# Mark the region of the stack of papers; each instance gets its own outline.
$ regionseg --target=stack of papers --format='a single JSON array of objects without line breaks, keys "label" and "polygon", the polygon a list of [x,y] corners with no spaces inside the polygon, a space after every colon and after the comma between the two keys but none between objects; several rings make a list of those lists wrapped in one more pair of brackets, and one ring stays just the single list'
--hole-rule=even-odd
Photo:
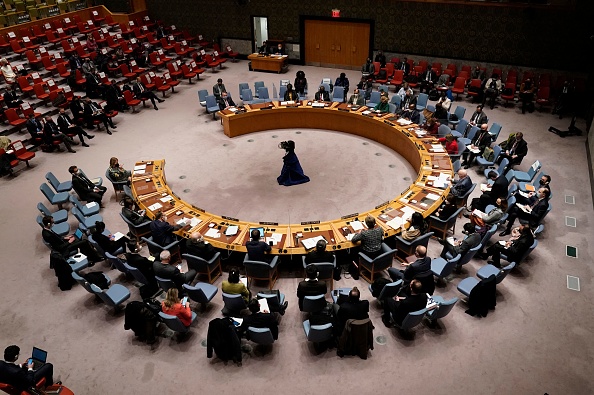
[{"label": "stack of papers", "polygon": [[471,146],[469,146],[467,147],[469,151],[473,153],[478,154],[480,153],[480,149],[477,147]]},{"label": "stack of papers", "polygon": [[363,115],[367,115],[371,114],[371,111],[369,110],[364,111],[362,113]]},{"label": "stack of papers", "polygon": [[238,111],[238,109],[234,107],[231,107],[227,108],[228,110],[233,112],[234,113]]},{"label": "stack of papers", "polygon": [[158,210],[158,209],[163,207],[160,203],[156,203],[152,205],[147,208],[151,211],[155,211]]},{"label": "stack of papers", "polygon": [[219,230],[215,228],[210,228],[205,234],[206,237],[215,238],[220,238],[221,235],[220,234]]},{"label": "stack of papers", "polygon": [[405,118],[401,118],[397,120],[397,123],[403,126],[412,124],[412,121],[404,119]]},{"label": "stack of papers", "polygon": [[268,243],[272,241],[273,244],[271,245],[276,245],[280,243],[282,240],[283,234],[279,233],[273,233],[270,237],[266,237],[265,240],[266,243]]},{"label": "stack of papers", "polygon": [[168,195],[160,199],[161,201],[165,203],[173,199],[170,195]]},{"label": "stack of papers", "polygon": [[326,239],[322,236],[317,236],[310,238],[301,240],[301,242],[306,249],[311,249],[315,247],[318,240],[324,240]]},{"label": "stack of papers", "polygon": [[134,169],[133,174],[140,174],[145,173],[146,168],[146,164],[142,164],[142,165],[135,166]]},{"label": "stack of papers", "polygon": [[262,299],[258,299],[258,300],[260,307],[260,311],[263,312],[270,312],[270,309],[267,300],[267,298],[260,298]]},{"label": "stack of papers", "polygon": [[236,225],[230,225],[225,232],[225,235],[228,236],[232,236],[236,235],[239,229],[240,228]]},{"label": "stack of papers", "polygon": [[449,175],[446,173],[441,173],[439,177],[436,178],[433,182],[433,186],[437,188],[443,188],[445,189],[449,183],[448,178],[449,180]]},{"label": "stack of papers", "polygon": [[415,211],[415,210],[409,207],[403,207],[400,209],[403,213],[402,219],[405,221],[408,221],[412,216],[412,215]]},{"label": "stack of papers", "polygon": [[177,224],[183,226],[187,225],[191,220],[188,218],[182,218],[175,223]]},{"label": "stack of papers", "polygon": [[316,107],[321,108],[325,107],[325,104],[323,102],[319,103],[314,102],[313,104],[312,102],[312,107]]},{"label": "stack of papers", "polygon": [[355,235],[355,233],[350,233],[346,235],[346,239],[349,241],[353,240],[352,239]]},{"label": "stack of papers", "polygon": [[439,199],[439,195],[432,193],[428,193],[430,194],[427,194],[425,198],[428,199],[433,200],[435,201]]},{"label": "stack of papers", "polygon": [[82,254],[83,253],[79,253],[68,259],[71,260],[72,260],[78,263],[87,258],[86,255]]},{"label": "stack of papers", "polygon": [[124,238],[124,234],[120,232],[117,232],[112,235],[115,241],[116,241],[122,238],[123,236]]},{"label": "stack of papers", "polygon": [[396,217],[386,223],[389,226],[394,229],[400,229],[403,224],[403,219],[400,217]]},{"label": "stack of papers", "polygon": [[431,146],[433,151],[436,152],[445,152],[444,147],[440,144],[432,144]]},{"label": "stack of papers", "polygon": [[190,220],[190,226],[193,228],[202,222],[202,220],[198,218],[195,217]]},{"label": "stack of papers", "polygon": [[483,192],[491,191],[491,185],[485,184],[484,183],[480,185],[480,190]]},{"label": "stack of papers", "polygon": [[352,221],[351,220],[350,225],[355,232],[359,231],[364,229],[362,222],[358,221]]}]

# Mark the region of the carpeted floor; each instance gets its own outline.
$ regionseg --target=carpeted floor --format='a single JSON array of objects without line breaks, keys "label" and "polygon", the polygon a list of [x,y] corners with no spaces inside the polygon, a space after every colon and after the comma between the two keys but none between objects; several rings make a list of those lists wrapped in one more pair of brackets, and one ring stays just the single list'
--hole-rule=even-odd
[{"label": "carpeted floor", "polygon": [[[103,176],[111,156],[117,156],[125,167],[131,168],[136,160],[165,158],[168,184],[183,198],[216,213],[252,220],[295,222],[311,219],[328,219],[367,209],[400,193],[414,176],[411,167],[395,153],[373,142],[333,132],[305,130],[274,130],[228,140],[220,125],[198,105],[197,89],[210,89],[218,77],[223,78],[228,90],[238,99],[238,82],[265,81],[269,89],[282,78],[292,78],[297,70],[304,69],[312,92],[323,77],[335,78],[342,70],[295,66],[285,75],[249,72],[244,60],[214,74],[207,72],[197,84],[182,83],[157,112],[150,108],[116,117],[118,128],[112,137],[98,131],[89,148],[76,147],[77,154],[37,152],[32,168],[19,171],[18,177],[0,181],[0,229],[3,256],[0,346],[20,344],[23,360],[33,345],[46,349],[58,375],[76,394],[129,393],[139,394],[182,393],[254,394],[271,389],[284,394],[344,393],[385,394],[400,391],[419,394],[591,394],[594,388],[590,367],[594,352],[590,329],[594,323],[591,306],[592,293],[592,200],[586,157],[585,136],[562,139],[546,130],[550,125],[566,130],[570,120],[560,120],[546,112],[522,115],[518,107],[486,109],[489,120],[503,125],[501,136],[523,130],[530,150],[520,169],[525,170],[537,158],[552,177],[553,210],[546,220],[546,227],[531,258],[498,285],[497,309],[481,320],[465,314],[465,304],[461,300],[436,329],[420,324],[411,340],[382,325],[378,303],[372,299],[364,280],[341,279],[334,287],[359,286],[363,297],[371,300],[371,317],[375,327],[375,348],[366,362],[356,357],[338,358],[334,349],[317,355],[304,336],[295,294],[300,274],[288,271],[290,256],[284,259],[278,288],[288,296],[289,308],[280,325],[279,339],[268,352],[255,348],[253,354],[244,354],[243,368],[206,357],[205,341],[209,319],[220,316],[222,301],[219,292],[205,312],[201,312],[185,343],[162,337],[152,348],[134,339],[132,333],[123,329],[123,313],[115,313],[78,286],[67,292],[59,291],[35,218],[37,201],[49,205],[38,190],[46,172],[52,170],[61,181],[68,178],[67,167],[76,164],[90,176]],[[274,180],[280,171],[282,152],[275,146],[284,139],[295,139],[301,163],[312,182],[296,187],[279,187]],[[435,292],[445,298],[462,297],[455,287],[461,279],[475,274],[484,261],[474,260]],[[118,214],[120,208],[110,187],[101,214],[112,232],[126,230]],[[105,264],[99,264],[92,270],[102,270],[132,292],[131,300],[139,300],[139,289]],[[566,289],[567,274],[581,278],[581,292]],[[565,244],[579,247],[579,259],[565,257]],[[466,98],[452,104],[467,107],[467,119],[475,107]],[[565,215],[577,218],[577,228],[565,227]],[[431,240],[428,251],[434,258],[442,247]],[[359,78],[359,72],[345,70],[353,85]],[[576,196],[576,205],[565,204],[565,195]],[[475,182],[484,178],[473,169],[469,173]],[[231,255],[226,262],[241,258]]]}]

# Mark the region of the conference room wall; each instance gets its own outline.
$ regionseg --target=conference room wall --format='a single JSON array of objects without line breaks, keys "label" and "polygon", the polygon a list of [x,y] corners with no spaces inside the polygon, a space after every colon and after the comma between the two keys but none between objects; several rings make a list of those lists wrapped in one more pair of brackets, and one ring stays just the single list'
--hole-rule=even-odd
[{"label": "conference room wall", "polygon": [[555,8],[529,8],[510,6],[450,4],[391,1],[335,0],[331,4],[323,2],[274,1],[252,0],[241,6],[237,0],[206,0],[202,1],[182,0],[147,0],[147,6],[151,17],[204,36],[208,39],[230,38],[251,40],[251,15],[268,16],[269,37],[299,43],[299,15],[330,16],[332,8],[340,9],[342,17],[376,20],[374,49],[382,49],[386,51],[485,62],[576,71],[584,71],[587,67],[584,56],[584,49],[590,49],[590,23],[586,20],[593,6],[586,0],[579,0],[575,10]]}]

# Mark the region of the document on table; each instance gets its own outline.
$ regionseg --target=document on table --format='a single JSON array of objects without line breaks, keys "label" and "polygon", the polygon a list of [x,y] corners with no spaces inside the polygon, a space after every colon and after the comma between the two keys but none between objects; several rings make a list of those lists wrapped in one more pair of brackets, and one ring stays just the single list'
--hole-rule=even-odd
[{"label": "document on table", "polygon": [[484,183],[480,185],[480,188],[482,192],[486,192],[491,191],[491,187],[493,186]]},{"label": "document on table", "polygon": [[306,249],[311,249],[315,247],[318,240],[324,240],[325,242],[325,239],[322,235],[318,236],[306,239],[301,240],[301,242]]},{"label": "document on table", "polygon": [[322,108],[326,106],[325,105],[322,101],[322,103],[312,103],[312,107]]},{"label": "document on table", "polygon": [[405,118],[401,118],[396,121],[396,122],[401,125],[403,126],[412,124],[412,121],[404,119]]},{"label": "document on table", "polygon": [[355,235],[357,233],[350,233],[345,236],[348,241],[351,241]]},{"label": "document on table", "polygon": [[446,240],[448,243],[454,246],[456,242],[456,239],[455,238],[450,236],[451,237],[447,237]]},{"label": "document on table", "polygon": [[396,217],[386,223],[389,226],[394,229],[400,229],[402,225],[404,222],[402,218],[400,217]]},{"label": "document on table", "polygon": [[359,231],[364,229],[362,222],[358,221],[352,221],[351,220],[350,225],[355,232]]},{"label": "document on table", "polygon": [[433,186],[437,188],[445,188],[447,187],[449,183],[448,178],[449,180],[449,175],[445,173],[441,173],[439,177],[433,182]]},{"label": "document on table", "polygon": [[434,200],[435,201],[439,199],[439,195],[432,193],[430,193],[426,195],[426,199]]},{"label": "document on table", "polygon": [[205,234],[206,237],[216,238],[220,238],[220,234],[218,229],[214,228],[210,228]]},{"label": "document on table", "polygon": [[473,153],[478,154],[480,153],[480,149],[477,147],[476,147],[471,146],[467,147],[469,151]]},{"label": "document on table", "polygon": [[279,244],[282,240],[282,238],[283,234],[279,233],[273,233],[270,237],[266,237],[265,240],[267,243],[271,241],[273,242],[273,245],[275,245]]},{"label": "document on table", "polygon": [[114,241],[116,241],[120,239],[125,236],[124,234],[120,232],[117,232],[112,235],[114,239]]},{"label": "document on table", "polygon": [[171,200],[174,199],[169,195],[166,196],[160,199],[162,203],[163,202],[166,203]]},{"label": "document on table", "polygon": [[444,147],[440,144],[432,144],[431,146],[433,151],[436,152],[445,152]]},{"label": "document on table", "polygon": [[402,217],[403,221],[408,221],[412,216],[412,215],[415,211],[415,210],[409,207],[402,207],[400,210],[403,212],[403,216]]},{"label": "document on table", "polygon": [[236,235],[239,229],[239,226],[235,225],[230,225],[225,232],[225,235],[228,236],[232,236]]},{"label": "document on table", "polygon": [[194,217],[190,220],[190,224],[192,228],[196,226],[202,222],[202,220],[198,218]]},{"label": "document on table", "polygon": [[181,226],[184,226],[188,224],[189,222],[190,224],[190,219],[188,218],[182,218],[175,223]]},{"label": "document on table", "polygon": [[159,210],[157,209],[164,207],[159,203],[158,202],[148,207],[149,210],[154,211]]}]

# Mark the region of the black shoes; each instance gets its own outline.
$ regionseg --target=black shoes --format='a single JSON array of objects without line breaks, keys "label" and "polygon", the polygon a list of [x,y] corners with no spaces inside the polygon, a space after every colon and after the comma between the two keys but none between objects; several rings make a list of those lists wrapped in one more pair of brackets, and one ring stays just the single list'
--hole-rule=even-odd
[{"label": "black shoes", "polygon": [[160,99],[158,99],[158,102],[161,103],[165,101],[166,100]]},{"label": "black shoes", "polygon": [[117,129],[117,126],[113,124],[111,124],[110,127],[114,129]]},{"label": "black shoes", "polygon": [[86,137],[89,139],[92,139],[96,136],[92,135],[88,135],[88,133]]},{"label": "black shoes", "polygon": [[110,135],[112,135],[112,132],[109,130],[107,130],[107,134]]},{"label": "black shoes", "polygon": [[89,147],[89,145],[85,143],[82,143],[82,146],[85,147]]},{"label": "black shoes", "polygon": [[76,151],[72,149],[69,149],[68,152],[75,153],[76,153]]},{"label": "black shoes", "polygon": [[390,319],[387,317],[382,315],[382,321],[384,325],[388,328],[390,328],[392,327],[392,323]]},{"label": "black shoes", "polygon": [[154,109],[155,110],[159,110],[157,106],[155,104]]},{"label": "black shoes", "polygon": [[286,310],[288,306],[288,301],[285,301],[281,306],[279,312],[282,315],[284,315]]}]

